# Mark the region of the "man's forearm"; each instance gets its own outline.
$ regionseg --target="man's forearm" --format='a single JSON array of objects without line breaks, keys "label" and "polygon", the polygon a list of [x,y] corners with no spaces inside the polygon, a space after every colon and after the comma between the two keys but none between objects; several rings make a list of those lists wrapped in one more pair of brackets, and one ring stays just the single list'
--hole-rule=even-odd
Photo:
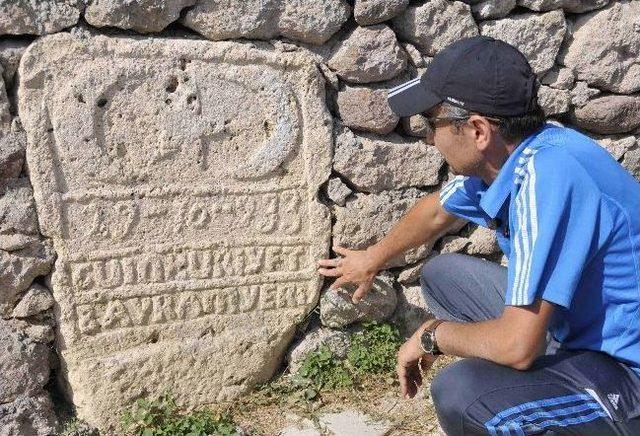
[{"label": "man's forearm", "polygon": [[384,238],[368,249],[376,258],[381,266],[391,259],[407,250],[435,240],[447,231],[458,219],[448,214],[444,213],[440,205],[438,193],[434,193],[418,201]]}]

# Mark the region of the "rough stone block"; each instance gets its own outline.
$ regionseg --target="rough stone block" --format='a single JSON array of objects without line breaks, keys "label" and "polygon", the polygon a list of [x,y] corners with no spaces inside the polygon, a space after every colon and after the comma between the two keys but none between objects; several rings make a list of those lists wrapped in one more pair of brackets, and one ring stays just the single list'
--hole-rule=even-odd
[{"label": "rough stone block", "polygon": [[181,10],[186,7],[196,4],[198,0],[138,0],[134,1],[110,0],[89,0],[84,15],[85,20],[93,26],[100,27],[109,26],[135,30],[142,33],[157,32],[162,30],[168,25],[179,17]]},{"label": "rough stone block", "polygon": [[83,6],[81,0],[60,0],[54,1],[32,0],[2,0],[0,4],[0,35],[7,34],[17,35],[26,34],[40,35],[57,32],[67,27],[75,25],[78,21]]},{"label": "rough stone block", "polygon": [[312,58],[302,53],[278,53],[236,43],[187,40],[92,37],[77,38],[67,33],[38,39],[24,54],[20,72],[20,115],[29,138],[27,155],[42,232],[53,240],[58,257],[50,283],[59,308],[58,320],[60,352],[71,396],[80,418],[111,432],[124,408],[141,396],[157,396],[169,389],[181,404],[196,406],[236,397],[269,378],[279,366],[296,326],[317,302],[322,281],[315,268],[317,260],[327,256],[330,231],[328,209],[317,200],[318,188],[330,177],[331,120],[325,105],[324,82]]}]

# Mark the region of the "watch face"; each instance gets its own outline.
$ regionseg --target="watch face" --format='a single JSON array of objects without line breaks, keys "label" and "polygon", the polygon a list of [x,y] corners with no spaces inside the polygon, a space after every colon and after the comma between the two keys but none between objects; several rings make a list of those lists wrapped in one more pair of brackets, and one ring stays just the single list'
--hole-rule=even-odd
[{"label": "watch face", "polygon": [[427,331],[423,332],[421,336],[421,344],[424,352],[431,353],[433,352],[433,341],[432,337],[431,332],[427,330]]}]

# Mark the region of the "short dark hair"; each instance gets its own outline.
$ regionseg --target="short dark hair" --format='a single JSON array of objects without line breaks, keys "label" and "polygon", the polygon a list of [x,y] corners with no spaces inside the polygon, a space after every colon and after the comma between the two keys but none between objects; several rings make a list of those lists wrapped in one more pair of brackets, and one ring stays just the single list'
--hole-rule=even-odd
[{"label": "short dark hair", "polygon": [[[440,108],[445,112],[442,116],[465,118],[471,115],[476,114],[498,119],[498,129],[501,136],[508,142],[519,143],[542,127],[546,119],[543,111],[536,100],[533,107],[529,112],[522,115],[514,116],[496,116],[467,111],[467,110],[451,104],[444,102],[440,104]],[[457,122],[457,127],[461,124]]]}]

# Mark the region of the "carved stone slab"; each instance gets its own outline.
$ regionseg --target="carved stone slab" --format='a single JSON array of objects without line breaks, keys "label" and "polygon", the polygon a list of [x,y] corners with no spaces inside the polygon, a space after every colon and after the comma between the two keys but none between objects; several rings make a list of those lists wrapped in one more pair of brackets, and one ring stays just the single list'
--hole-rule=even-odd
[{"label": "carved stone slab", "polygon": [[318,187],[329,178],[331,159],[331,120],[325,106],[324,85],[311,59],[299,53],[280,53],[247,44],[185,40],[94,37],[81,39],[64,33],[39,39],[22,58],[19,113],[28,135],[27,157],[43,234],[52,238],[58,255],[52,280],[59,321],[58,343],[68,390],[80,417],[103,428],[115,428],[123,408],[140,396],[154,396],[168,389],[183,403],[194,405],[210,403],[236,396],[273,375],[298,323],[318,301],[321,280],[315,271],[315,261],[327,254],[330,232],[330,214],[317,198]]}]

